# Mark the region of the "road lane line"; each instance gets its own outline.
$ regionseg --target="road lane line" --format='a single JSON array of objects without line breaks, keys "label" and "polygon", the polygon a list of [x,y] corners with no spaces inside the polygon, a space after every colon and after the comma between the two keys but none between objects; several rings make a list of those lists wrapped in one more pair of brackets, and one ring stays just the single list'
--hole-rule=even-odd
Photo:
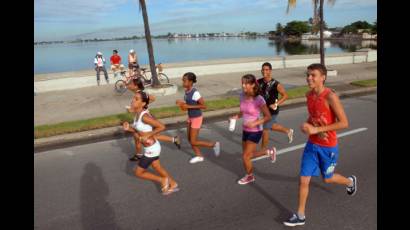
[{"label": "road lane line", "polygon": [[[277,155],[280,155],[289,152],[299,149],[304,148],[306,143],[302,144],[301,144],[294,146],[282,149],[277,151]],[[338,138],[354,134],[365,131],[369,128],[360,128],[349,131],[342,133],[338,134],[337,136]],[[256,158],[252,159],[252,161],[255,161],[267,158],[269,156],[263,156]]]}]

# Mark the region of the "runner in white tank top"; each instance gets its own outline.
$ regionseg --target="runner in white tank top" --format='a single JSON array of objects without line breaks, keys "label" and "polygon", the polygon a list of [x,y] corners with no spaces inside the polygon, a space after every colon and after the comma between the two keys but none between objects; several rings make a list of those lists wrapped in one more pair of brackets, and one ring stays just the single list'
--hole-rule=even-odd
[{"label": "runner in white tank top", "polygon": [[[159,141],[155,139],[155,135],[156,135],[165,130],[165,126],[149,114],[148,107],[149,99],[146,93],[142,92],[137,92],[135,95],[131,104],[131,109],[136,112],[136,115],[132,126],[127,122],[122,123],[124,130],[133,133],[134,135],[142,144],[144,148],[144,154],[139,161],[135,171],[136,176],[143,179],[154,181],[161,184],[161,189],[164,195],[166,195],[179,190],[178,185],[176,182],[160,164],[159,155],[160,155],[161,147]],[[147,171],[148,166],[151,166],[159,175],[154,174]]]},{"label": "runner in white tank top", "polygon": [[[181,148],[181,144],[180,146],[181,141],[179,135],[171,136],[160,134],[159,134],[154,136],[156,139],[162,142],[169,142],[174,143],[175,146],[179,149]],[[135,94],[136,93],[144,90],[144,86],[143,81],[139,78],[135,78],[130,81],[127,85],[127,89],[134,93]],[[135,146],[135,154],[128,160],[133,161],[137,161],[141,158],[142,154],[141,155],[142,148],[141,144],[138,140],[138,139],[134,138]],[[149,100],[149,104],[155,101],[155,97],[152,95],[148,95]],[[132,113],[130,106],[127,106],[127,111]]]}]

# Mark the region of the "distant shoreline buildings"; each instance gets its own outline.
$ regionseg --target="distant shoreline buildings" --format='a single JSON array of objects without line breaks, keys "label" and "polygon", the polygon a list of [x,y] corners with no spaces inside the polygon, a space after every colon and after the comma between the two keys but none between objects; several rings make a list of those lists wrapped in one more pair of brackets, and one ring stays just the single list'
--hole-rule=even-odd
[{"label": "distant shoreline buildings", "polygon": [[[153,39],[172,39],[207,38],[218,38],[237,37],[246,38],[267,37],[271,39],[292,40],[298,39],[307,40],[315,40],[319,39],[319,34],[307,33],[302,34],[300,38],[281,36],[273,36],[267,32],[265,33],[250,32],[232,33],[223,33],[193,33],[195,34],[187,33],[169,33],[165,35],[152,36]],[[357,34],[341,34],[337,31],[333,31],[326,30],[324,33],[324,39],[328,40],[339,39],[353,39],[376,40],[377,38],[377,34],[372,34],[365,32]],[[131,36],[133,37],[127,37],[107,39],[80,39],[69,41],[48,41],[34,42],[34,45],[56,44],[67,43],[81,43],[94,42],[109,41],[128,40],[145,39],[145,37]]]},{"label": "distant shoreline buildings", "polygon": [[[166,38],[170,39],[175,38],[209,38],[232,37],[267,37],[270,35],[267,33],[248,32],[234,33],[227,33],[224,32],[220,33],[169,33],[166,35],[162,35],[152,36],[153,39],[162,39]],[[108,41],[129,40],[142,39],[146,38],[143,36],[133,36],[129,37],[126,37],[106,39],[96,39],[98,38],[90,39],[78,39],[70,41],[48,41],[34,42],[34,45],[50,44],[61,43],[70,43],[87,42]]]}]

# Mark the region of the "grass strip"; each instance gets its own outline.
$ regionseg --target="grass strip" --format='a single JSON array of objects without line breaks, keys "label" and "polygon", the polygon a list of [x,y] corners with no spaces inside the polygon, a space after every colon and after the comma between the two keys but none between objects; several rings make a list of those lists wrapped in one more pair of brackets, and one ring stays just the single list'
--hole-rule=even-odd
[{"label": "grass strip", "polygon": [[377,86],[377,79],[371,79],[369,80],[363,80],[351,82],[350,84],[355,86],[364,87],[372,87]]},{"label": "grass strip", "polygon": [[[48,125],[40,125],[34,127],[34,139],[41,138],[70,133],[85,131],[116,126],[120,125],[125,121],[131,122],[133,119],[133,115],[129,113],[121,113],[107,116],[75,121],[71,121]],[[239,97],[228,97],[221,99],[212,100],[206,101],[207,109],[204,111],[213,111],[223,109],[231,108],[239,106]],[[187,113],[182,111],[176,106],[170,106],[168,107],[154,108],[150,109],[151,114],[159,119],[184,115]],[[297,87],[287,90],[288,95],[290,99],[294,98],[303,97],[308,89],[307,85],[301,87]]]}]

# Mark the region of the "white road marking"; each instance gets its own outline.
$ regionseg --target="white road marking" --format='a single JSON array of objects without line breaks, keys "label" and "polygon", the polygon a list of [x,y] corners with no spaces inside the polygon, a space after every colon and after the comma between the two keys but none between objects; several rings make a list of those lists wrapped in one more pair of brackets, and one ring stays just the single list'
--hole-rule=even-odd
[{"label": "white road marking", "polygon": [[[304,148],[306,143],[302,144],[301,144],[294,146],[282,149],[277,151],[277,155],[283,154],[289,152],[299,149]],[[338,138],[350,135],[361,132],[365,131],[369,128],[367,128],[363,127],[365,128],[360,128],[349,131],[342,133],[341,133],[337,135]],[[269,156],[263,156],[256,158],[252,159],[252,161],[255,161],[267,158]]]}]

